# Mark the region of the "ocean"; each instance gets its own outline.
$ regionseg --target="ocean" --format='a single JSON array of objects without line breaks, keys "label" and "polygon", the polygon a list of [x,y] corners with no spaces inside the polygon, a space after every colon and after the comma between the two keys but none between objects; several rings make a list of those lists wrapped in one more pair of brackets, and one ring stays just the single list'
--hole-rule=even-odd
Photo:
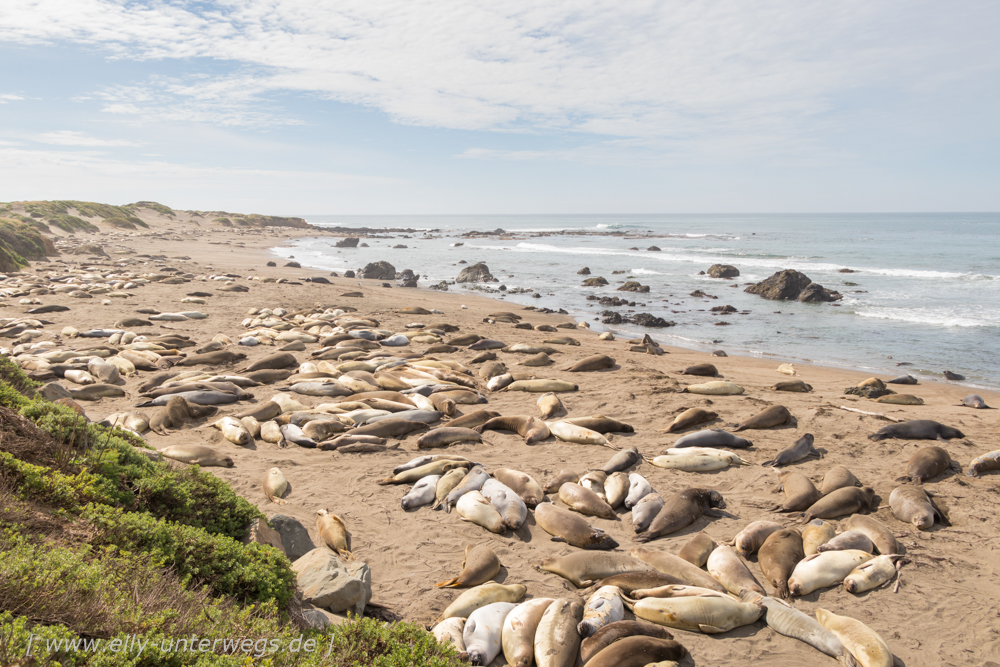
[{"label": "ocean", "polygon": [[[529,293],[489,294],[508,303],[567,310],[569,316],[586,320],[594,330],[611,330],[626,336],[648,333],[663,344],[704,350],[725,349],[728,353],[867,370],[885,377],[909,373],[919,378],[941,380],[945,369],[964,375],[970,387],[996,388],[1000,383],[1000,213],[873,214],[390,216],[303,215],[308,222],[324,227],[410,228],[415,231],[362,239],[370,248],[335,249],[336,236],[306,237],[272,251],[280,258],[294,258],[303,265],[341,273],[381,259],[419,274],[421,287],[455,278],[463,267],[483,260],[502,285]],[[844,294],[838,305],[771,301],[743,292],[746,283],[759,281],[782,269],[797,269],[819,284]],[[605,309],[628,315],[647,313],[675,322],[676,326],[658,329],[600,323]],[[742,274],[725,281],[698,274],[716,263],[733,264]],[[623,296],[637,306],[607,307],[586,296]],[[636,280],[651,288],[646,294],[615,291],[626,280]],[[461,236],[467,232],[499,229],[515,238]],[[611,284],[598,288],[582,287],[583,278],[602,276]],[[749,313],[720,316],[709,309],[724,304]],[[689,296],[698,289],[718,299]],[[463,285],[451,285],[448,290],[462,294]],[[576,274],[583,267],[590,268],[590,277]]]}]

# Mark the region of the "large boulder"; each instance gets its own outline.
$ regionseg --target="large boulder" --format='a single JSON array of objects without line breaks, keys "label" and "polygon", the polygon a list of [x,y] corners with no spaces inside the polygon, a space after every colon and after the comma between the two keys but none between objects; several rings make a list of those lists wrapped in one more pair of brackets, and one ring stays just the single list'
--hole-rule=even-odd
[{"label": "large boulder", "polygon": [[327,547],[321,547],[312,550],[294,562],[292,568],[297,578],[297,587],[301,594],[304,602],[335,612],[351,611],[360,616],[371,598],[371,572],[367,564],[360,561],[345,561]]},{"label": "large boulder", "polygon": [[404,270],[396,274],[396,279],[405,281],[417,278],[412,269],[404,269]]},{"label": "large boulder", "polygon": [[795,270],[783,270],[762,281],[746,288],[745,292],[759,295],[766,299],[773,300],[796,300],[803,290],[813,282],[807,276]]},{"label": "large boulder", "polygon": [[649,286],[643,285],[636,281],[627,281],[626,283],[617,289],[617,291],[624,291],[644,293],[647,293],[651,290]]},{"label": "large boulder", "polygon": [[268,526],[266,520],[262,518],[258,518],[251,523],[247,534],[242,541],[245,545],[254,542],[271,546],[275,548],[283,554],[285,553],[280,534],[275,530]]},{"label": "large boulder", "polygon": [[357,248],[360,241],[359,237],[348,237],[343,239],[336,242],[334,247],[343,248]]},{"label": "large boulder", "polygon": [[665,319],[646,313],[639,313],[631,318],[632,322],[637,325],[647,327],[654,327],[658,328],[675,326],[675,322],[665,320]]},{"label": "large boulder", "polygon": [[488,267],[483,261],[463,268],[456,280],[457,283],[480,282],[497,282],[490,272]]},{"label": "large boulder", "polygon": [[395,267],[386,261],[381,260],[377,262],[367,264],[362,270],[361,277],[365,279],[384,280],[391,280],[395,279],[396,273]]},{"label": "large boulder", "polygon": [[307,529],[295,518],[278,513],[270,518],[271,527],[279,534],[284,553],[293,561],[316,548],[310,537]]},{"label": "large boulder", "polygon": [[597,287],[607,285],[608,281],[604,278],[600,276],[591,278],[585,279],[582,284],[583,286],[592,287]]},{"label": "large boulder", "polygon": [[734,266],[726,264],[715,264],[710,267],[707,272],[710,277],[727,279],[740,276],[740,271]]},{"label": "large boulder", "polygon": [[823,287],[816,283],[811,283],[798,295],[798,301],[803,302],[830,302],[839,300],[843,297],[839,292]]},{"label": "large boulder", "polygon": [[590,271],[589,267],[584,267],[576,273],[579,275],[590,275],[591,271]]}]

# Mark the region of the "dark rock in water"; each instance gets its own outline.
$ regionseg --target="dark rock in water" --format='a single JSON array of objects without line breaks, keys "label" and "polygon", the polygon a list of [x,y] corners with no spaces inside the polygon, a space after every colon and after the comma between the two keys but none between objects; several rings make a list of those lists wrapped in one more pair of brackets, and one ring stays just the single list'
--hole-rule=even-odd
[{"label": "dark rock in water", "polygon": [[589,267],[585,267],[583,268],[576,273],[579,275],[590,275],[591,271],[590,271]]},{"label": "dark rock in water", "polygon": [[829,302],[838,300],[842,297],[838,292],[825,288],[816,283],[811,283],[799,294],[798,301],[803,302]]},{"label": "dark rock in water", "polygon": [[541,298],[541,294],[536,292],[532,294],[532,298]]},{"label": "dark rock in water", "polygon": [[358,247],[360,240],[358,237],[347,237],[335,243],[335,247],[342,248],[354,248]]},{"label": "dark rock in water", "polygon": [[727,326],[732,324],[731,322],[727,321],[718,321],[713,324],[716,326]]},{"label": "dark rock in water", "polygon": [[632,323],[640,326],[660,328],[672,326],[676,324],[675,322],[667,321],[662,318],[646,313],[640,313],[631,318]]},{"label": "dark rock in water", "polygon": [[856,395],[871,399],[875,399],[887,395],[897,393],[887,388],[870,385],[869,386],[857,387],[850,387],[843,392],[846,394]]},{"label": "dark rock in water", "polygon": [[600,276],[596,277],[590,278],[584,280],[582,284],[588,287],[595,287],[607,285],[608,281],[604,278]]},{"label": "dark rock in water", "polygon": [[624,291],[644,293],[648,293],[651,287],[643,285],[636,281],[627,281],[625,284],[618,288],[617,287],[617,291]]},{"label": "dark rock in water", "polygon": [[505,292],[507,289],[506,285],[500,285],[498,288],[499,291]]},{"label": "dark rock in water", "polygon": [[406,280],[415,279],[416,275],[414,273],[412,269],[406,269],[397,273],[395,277],[398,280]]},{"label": "dark rock in water", "polygon": [[856,273],[857,271],[847,268],[843,268],[838,271],[840,273]]},{"label": "dark rock in water", "polygon": [[459,283],[480,282],[499,282],[491,274],[487,265],[482,261],[462,269],[455,281]]},{"label": "dark rock in water", "polygon": [[760,282],[747,287],[744,291],[748,293],[759,295],[766,299],[773,300],[797,300],[805,302],[822,302],[839,300],[842,296],[835,291],[827,289],[813,282],[806,275],[794,270],[783,270]]},{"label": "dark rock in water", "polygon": [[270,518],[271,527],[280,535],[282,545],[288,558],[293,561],[297,559],[315,548],[307,529],[298,520],[286,515],[277,514]]},{"label": "dark rock in water", "polygon": [[628,273],[628,271],[624,270],[613,270],[612,273],[612,275],[618,275]]},{"label": "dark rock in water", "polygon": [[629,306],[634,305],[635,302],[630,302],[627,300],[614,296],[609,297],[600,297],[599,300],[600,305],[607,306]]},{"label": "dark rock in water", "polygon": [[951,381],[963,381],[966,379],[965,376],[946,370],[944,373],[945,378]]},{"label": "dark rock in water", "polygon": [[442,281],[437,284],[429,286],[429,289],[441,291],[448,291],[448,285],[446,281]]},{"label": "dark rock in water", "polygon": [[467,264],[466,260],[461,260],[456,263],[458,264]]},{"label": "dark rock in water", "polygon": [[730,305],[725,305],[723,306],[719,306],[711,308],[709,312],[726,313],[733,313],[738,312],[736,308]]},{"label": "dark rock in water", "polygon": [[603,319],[601,321],[605,324],[609,324],[613,325],[622,324],[626,319],[619,313],[615,311],[606,311],[608,310],[602,312]]},{"label": "dark rock in water", "polygon": [[355,278],[356,276],[355,272],[352,270],[349,270],[345,271],[344,276],[346,278]]},{"label": "dark rock in water", "polygon": [[714,264],[708,270],[708,276],[715,278],[732,278],[740,276],[740,271],[734,266],[726,264]]},{"label": "dark rock in water", "polygon": [[275,267],[277,266],[275,262],[273,261],[268,261],[266,264],[267,267]]},{"label": "dark rock in water", "polygon": [[365,279],[384,280],[394,280],[396,273],[395,267],[384,260],[367,264],[362,270],[361,277]]},{"label": "dark rock in water", "polygon": [[718,297],[706,293],[701,290],[696,290],[690,294],[691,297],[717,299]]},{"label": "dark rock in water", "polygon": [[366,243],[360,243],[358,247],[366,248],[370,246]]},{"label": "dark rock in water", "polygon": [[293,261],[285,264],[284,266],[290,268],[301,268],[301,266],[299,262]]},{"label": "dark rock in water", "polygon": [[654,245],[647,248],[647,251],[654,251],[658,252],[662,250],[658,247]]},{"label": "dark rock in water", "polygon": [[404,244],[398,244],[393,246],[393,249],[407,249],[408,247]]}]

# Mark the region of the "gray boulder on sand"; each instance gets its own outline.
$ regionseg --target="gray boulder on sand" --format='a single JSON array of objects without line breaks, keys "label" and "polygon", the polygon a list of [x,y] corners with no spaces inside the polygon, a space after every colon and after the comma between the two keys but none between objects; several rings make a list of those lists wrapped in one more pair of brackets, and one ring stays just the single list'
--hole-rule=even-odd
[{"label": "gray boulder on sand", "polygon": [[283,514],[276,514],[270,518],[270,523],[274,530],[279,534],[284,553],[293,561],[316,548],[312,541],[307,530],[301,522],[294,518]]},{"label": "gray boulder on sand", "polygon": [[479,282],[495,282],[497,281],[491,274],[487,265],[482,261],[477,263],[463,268],[456,280],[457,283]]},{"label": "gray boulder on sand", "polygon": [[395,279],[396,273],[395,267],[383,259],[377,262],[367,264],[362,270],[361,277],[365,279],[384,280],[391,280]]},{"label": "gray boulder on sand", "polygon": [[371,574],[369,566],[364,562],[343,560],[335,553],[324,546],[313,550],[301,557],[292,564],[292,570],[296,573],[298,590],[301,592],[303,601],[336,613],[347,611],[351,611],[360,616],[371,599]]}]

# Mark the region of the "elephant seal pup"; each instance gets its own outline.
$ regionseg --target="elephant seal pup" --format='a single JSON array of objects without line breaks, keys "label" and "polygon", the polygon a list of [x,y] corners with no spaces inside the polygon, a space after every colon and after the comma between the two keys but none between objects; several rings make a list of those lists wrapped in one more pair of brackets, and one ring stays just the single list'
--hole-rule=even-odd
[{"label": "elephant seal pup", "polygon": [[788,584],[789,579],[798,563],[805,558],[802,535],[795,529],[783,528],[770,534],[761,546],[758,552],[758,563],[765,578],[775,589],[779,597],[783,599],[790,599],[791,595]]},{"label": "elephant seal pup", "polygon": [[[661,626],[643,621],[630,621],[622,620],[607,624],[581,642],[580,651],[580,659],[583,664],[588,664],[591,659],[610,645],[629,637],[642,636],[665,640],[673,640],[673,635]],[[644,666],[649,663],[636,663]]]},{"label": "elephant seal pup", "polygon": [[641,456],[635,446],[629,446],[615,454],[599,469],[603,472],[610,475],[616,472],[623,471],[641,461]]},{"label": "elephant seal pup", "polygon": [[838,638],[811,617],[796,609],[783,600],[771,597],[758,598],[756,594],[748,591],[740,598],[748,602],[756,600],[765,608],[765,618],[767,625],[779,634],[801,641],[831,657],[840,660],[851,667],[856,667],[853,658]]},{"label": "elephant seal pup", "polygon": [[714,377],[719,375],[717,368],[712,363],[702,363],[687,367],[679,372],[680,374],[697,376]]},{"label": "elephant seal pup", "polygon": [[752,624],[762,615],[764,608],[756,603],[743,603],[727,595],[717,596],[694,596],[663,598],[649,597],[634,603],[626,602],[636,617],[669,627],[708,634],[724,633],[736,627]]},{"label": "elephant seal pup", "polygon": [[603,434],[620,432],[623,433],[630,433],[634,432],[634,427],[618,420],[602,415],[593,415],[586,417],[567,418],[562,420],[567,423],[585,428]]},{"label": "elephant seal pup", "polygon": [[670,433],[680,431],[695,425],[713,420],[718,417],[717,413],[698,408],[690,408],[678,415],[667,428],[659,430],[663,433]]},{"label": "elephant seal pup", "polygon": [[628,636],[605,648],[591,658],[587,664],[593,667],[643,667],[668,664],[674,665],[687,655],[687,649],[677,641],[648,636]]},{"label": "elephant seal pup", "polygon": [[754,416],[740,423],[735,427],[734,432],[750,429],[765,429],[770,428],[788,423],[792,417],[788,409],[783,406],[777,405],[768,408]]},{"label": "elephant seal pup", "polygon": [[596,516],[607,519],[614,520],[618,518],[612,507],[593,491],[577,483],[565,483],[560,488],[558,493],[559,499],[573,510],[582,514],[590,516]]},{"label": "elephant seal pup", "polygon": [[502,535],[506,533],[508,525],[499,509],[490,502],[480,490],[473,490],[461,496],[454,507],[462,520],[477,524],[491,532]]},{"label": "elephant seal pup", "polygon": [[885,555],[900,554],[901,550],[894,533],[877,519],[871,516],[855,514],[848,518],[842,526],[845,531],[855,531],[863,533],[872,543],[877,550],[879,554]]},{"label": "elephant seal pup", "polygon": [[795,471],[786,471],[779,474],[779,485],[773,490],[777,492],[784,491],[786,495],[785,503],[775,506],[771,511],[786,512],[794,512],[807,510],[821,498],[821,494],[809,478]]},{"label": "elephant seal pup", "polygon": [[728,544],[735,547],[736,551],[744,558],[748,558],[760,548],[769,535],[783,528],[781,524],[772,521],[763,520],[752,522],[737,534]]},{"label": "elephant seal pup", "polygon": [[167,435],[171,432],[169,428],[181,428],[186,422],[215,414],[217,408],[213,406],[205,406],[192,404],[183,397],[172,395],[160,411],[153,415],[149,422],[150,430],[160,435]]},{"label": "elephant seal pup", "polygon": [[612,622],[624,620],[624,609],[618,588],[613,586],[605,586],[597,589],[589,598],[584,608],[583,620],[578,624],[577,629],[582,639],[593,635],[597,630]]},{"label": "elephant seal pup", "polygon": [[828,471],[824,477],[820,490],[822,495],[828,495],[836,489],[855,486],[861,486],[861,483],[845,466],[839,465]]},{"label": "elephant seal pup", "polygon": [[474,465],[445,498],[444,505],[446,513],[450,513],[451,508],[455,507],[462,496],[473,491],[479,491],[490,477],[485,471],[481,465]]},{"label": "elephant seal pup", "polygon": [[569,372],[587,372],[614,368],[616,364],[616,360],[609,356],[601,354],[597,354],[582,359],[565,370]]},{"label": "elephant seal pup", "polygon": [[723,447],[731,449],[743,449],[753,447],[753,443],[749,440],[720,429],[708,429],[685,435],[673,443],[673,449],[688,447]]},{"label": "elephant seal pup", "polygon": [[744,388],[731,382],[721,381],[712,381],[706,383],[689,385],[681,390],[681,393],[692,393],[706,395],[739,395],[744,393]]},{"label": "elephant seal pup", "polygon": [[[802,536],[803,550],[806,556],[813,555],[818,553],[818,547],[836,536],[836,530],[832,525],[820,519],[814,519],[801,528],[801,532]],[[855,514],[850,517],[849,520],[862,515]]]},{"label": "elephant seal pup", "polygon": [[546,393],[539,398],[536,404],[543,419],[549,419],[558,413],[563,410],[563,406],[559,398],[553,393]]},{"label": "elephant seal pup", "polygon": [[611,576],[597,581],[594,585],[598,587],[613,585],[621,589],[624,594],[630,596],[640,590],[657,588],[670,585],[685,586],[686,582],[676,577],[652,569],[645,571],[630,572]]},{"label": "elephant seal pup", "polygon": [[534,516],[538,525],[549,534],[554,536],[552,541],[563,541],[578,548],[598,550],[613,549],[619,546],[617,542],[602,530],[592,526],[582,517],[578,514],[549,503],[545,503],[536,507]]},{"label": "elephant seal pup", "polygon": [[725,587],[717,580],[699,567],[671,553],[648,547],[633,547],[629,553],[633,556],[646,563],[658,571],[682,580],[685,585],[702,587],[722,593],[726,593]]},{"label": "elephant seal pup", "polygon": [[827,551],[850,550],[852,549],[864,551],[870,553],[874,553],[874,545],[864,532],[855,530],[850,530],[841,533],[827,542],[819,546],[817,550],[820,554]]},{"label": "elephant seal pup", "polygon": [[665,501],[664,506],[653,520],[648,529],[637,536],[636,541],[643,543],[650,541],[658,537],[676,532],[692,524],[702,516],[717,517],[723,516],[717,509],[725,509],[726,505],[722,496],[718,491],[702,488],[690,488],[676,494]]},{"label": "elephant seal pup", "polygon": [[538,504],[546,502],[546,496],[541,486],[528,474],[515,470],[503,468],[494,470],[493,477],[514,491],[528,507],[534,509]]},{"label": "elephant seal pup", "polygon": [[645,531],[656,517],[664,505],[664,500],[658,493],[649,493],[640,499],[632,508],[632,524],[634,532],[639,533]]},{"label": "elephant seal pup", "polygon": [[964,397],[959,405],[961,405],[977,409],[991,409],[986,404],[984,400],[981,396],[974,394]]},{"label": "elephant seal pup", "polygon": [[875,557],[871,554],[860,550],[842,550],[840,551],[829,551],[808,556],[797,564],[788,581],[789,592],[794,596],[803,596],[820,589],[841,584],[848,574],[861,564]]},{"label": "elephant seal pup", "polygon": [[280,405],[273,401],[268,401],[251,410],[236,414],[234,417],[238,419],[243,419],[250,416],[260,422],[264,422],[272,420],[282,414],[282,410]]},{"label": "elephant seal pup", "polygon": [[350,551],[350,535],[343,520],[339,516],[329,513],[328,509],[319,509],[317,513],[317,529],[324,544],[339,555],[348,560],[355,559]]},{"label": "elephant seal pup", "polygon": [[494,418],[501,416],[499,412],[486,410],[478,410],[453,419],[447,423],[449,427],[458,428],[465,428],[474,429]]},{"label": "elephant seal pup", "polygon": [[948,452],[939,446],[930,446],[919,450],[909,459],[907,466],[907,474],[895,480],[899,482],[908,481],[918,485],[951,469],[961,472],[960,466],[952,460]]},{"label": "elephant seal pup", "polygon": [[543,613],[536,630],[534,641],[535,656],[538,667],[569,667],[576,664],[581,639],[576,627],[583,617],[583,604],[576,598],[558,598],[547,607]]},{"label": "elephant seal pup", "polygon": [[900,376],[890,380],[885,381],[886,384],[893,384],[914,385],[918,384],[917,379],[912,376],[907,374],[907,375]]},{"label": "elephant seal pup", "polygon": [[983,472],[995,470],[1000,470],[1000,449],[977,457],[971,461],[968,469],[965,474],[970,477],[977,477]]},{"label": "elephant seal pup", "polygon": [[243,373],[243,376],[256,382],[263,384],[270,384],[284,380],[292,376],[295,372],[285,369],[263,369],[245,373]]},{"label": "elephant seal pup", "polygon": [[214,466],[232,468],[235,464],[232,458],[206,446],[194,444],[171,445],[159,451],[162,456],[168,458],[186,463],[199,465],[203,467]]},{"label": "elephant seal pup", "polygon": [[463,636],[463,632],[466,621],[466,618],[451,617],[442,621],[433,627],[432,634],[439,643],[453,646],[456,651],[461,655],[465,653],[465,646]]},{"label": "elephant seal pup", "polygon": [[426,449],[442,447],[452,444],[461,442],[476,443],[482,442],[482,437],[480,433],[472,429],[446,426],[430,430],[419,437],[417,441],[417,445],[419,449]]},{"label": "elephant seal pup", "polygon": [[[160,406],[164,406],[173,397],[183,397],[190,403],[204,406],[207,405],[228,405],[237,401],[241,398],[235,394],[218,391],[186,391],[178,393],[162,395],[155,399],[136,404],[137,407]],[[92,385],[87,388],[94,387],[100,385]]]},{"label": "elephant seal pup", "polygon": [[885,404],[906,405],[923,405],[924,403],[923,399],[911,394],[890,394],[876,398],[876,402]]},{"label": "elephant seal pup", "polygon": [[677,555],[681,558],[691,563],[700,568],[704,566],[712,553],[718,547],[713,539],[704,532],[700,532],[692,536],[682,547]]},{"label": "elephant seal pup", "polygon": [[579,588],[591,586],[595,581],[621,574],[637,572],[650,572],[655,569],[638,558],[623,553],[610,551],[600,551],[596,552],[578,551],[568,555],[543,559],[538,569],[559,575]]},{"label": "elephant seal pup", "polygon": [[791,464],[809,457],[814,456],[820,457],[822,455],[814,448],[814,436],[807,433],[800,438],[792,445],[783,450],[772,460],[762,463],[762,465],[767,466],[778,467]]},{"label": "elephant seal pup", "polygon": [[807,509],[803,521],[807,522],[815,518],[826,519],[835,518],[869,510],[875,491],[870,487],[848,487],[836,490],[819,500]]},{"label": "elephant seal pup", "polygon": [[254,438],[241,421],[231,417],[225,417],[213,423],[212,426],[219,429],[225,439],[239,446],[248,446],[254,443]]},{"label": "elephant seal pup", "polygon": [[516,432],[523,438],[526,445],[547,439],[550,435],[549,429],[545,422],[531,416],[512,416],[510,417],[497,417],[489,420],[473,429],[480,433],[486,430],[507,430]]},{"label": "elephant seal pup", "polygon": [[516,380],[511,384],[504,388],[503,391],[519,391],[536,393],[553,392],[565,392],[578,391],[579,385],[556,379],[529,379],[527,380]]},{"label": "elephant seal pup", "polygon": [[534,640],[537,628],[546,609],[554,602],[554,598],[535,598],[522,603],[509,613],[504,621],[501,634],[503,651],[506,662],[512,667],[530,667],[534,661]]},{"label": "elephant seal pup", "polygon": [[437,483],[441,477],[440,475],[429,475],[419,479],[409,492],[402,498],[400,503],[403,510],[407,511],[411,509],[420,507],[434,502]]},{"label": "elephant seal pup", "polygon": [[915,525],[920,530],[928,530],[937,521],[946,526],[951,525],[947,518],[935,505],[928,494],[921,488],[910,485],[903,485],[893,490],[889,498],[889,502],[893,515],[901,521]]},{"label": "elephant seal pup", "polygon": [[278,468],[271,468],[265,476],[262,483],[262,488],[267,499],[276,504],[287,504],[283,497],[288,490],[288,481]]},{"label": "elephant seal pup", "polygon": [[816,618],[821,625],[839,639],[846,649],[862,667],[892,667],[894,663],[894,657],[886,642],[875,632],[858,620],[844,616],[839,616],[825,609],[817,609]]},{"label": "elephant seal pup", "polygon": [[795,381],[785,381],[779,382],[772,386],[771,389],[777,391],[805,393],[812,391],[812,386],[800,380]]},{"label": "elephant seal pup", "polygon": [[500,513],[506,526],[512,530],[518,530],[527,518],[528,510],[526,505],[514,491],[495,478],[490,478],[483,485],[481,492]]},{"label": "elephant seal pup", "polygon": [[889,581],[896,575],[899,565],[896,561],[904,557],[898,553],[878,556],[858,566],[844,579],[844,587],[847,592],[859,594],[878,587]]},{"label": "elephant seal pup", "polygon": [[468,618],[475,610],[492,603],[499,602],[516,603],[522,599],[527,589],[524,585],[517,584],[511,585],[504,585],[493,582],[489,582],[469,589],[460,594],[445,610],[439,618],[438,622],[454,617]]},{"label": "elephant seal pup", "polygon": [[461,572],[455,578],[435,584],[436,587],[460,588],[477,586],[492,580],[499,572],[501,568],[501,562],[492,549],[483,544],[475,545],[466,546]]},{"label": "elephant seal pup", "polygon": [[744,590],[751,590],[762,595],[766,593],[743,562],[731,547],[724,545],[719,545],[710,555],[706,563],[706,567],[709,573],[722,584],[730,594],[737,596]]},{"label": "elephant seal pup", "polygon": [[546,493],[557,493],[560,487],[565,483],[574,483],[578,482],[581,476],[580,474],[568,469],[562,469],[546,482],[543,488]]},{"label": "elephant seal pup", "polygon": [[641,500],[646,496],[653,492],[651,484],[641,475],[637,473],[632,473],[628,475],[629,483],[629,490],[624,502],[626,508],[631,509]]},{"label": "elephant seal pup", "polygon": [[912,420],[893,424],[884,427],[874,434],[868,436],[870,440],[879,441],[890,438],[905,439],[932,439],[946,440],[956,438],[962,438],[966,436],[959,430],[931,420]]}]

